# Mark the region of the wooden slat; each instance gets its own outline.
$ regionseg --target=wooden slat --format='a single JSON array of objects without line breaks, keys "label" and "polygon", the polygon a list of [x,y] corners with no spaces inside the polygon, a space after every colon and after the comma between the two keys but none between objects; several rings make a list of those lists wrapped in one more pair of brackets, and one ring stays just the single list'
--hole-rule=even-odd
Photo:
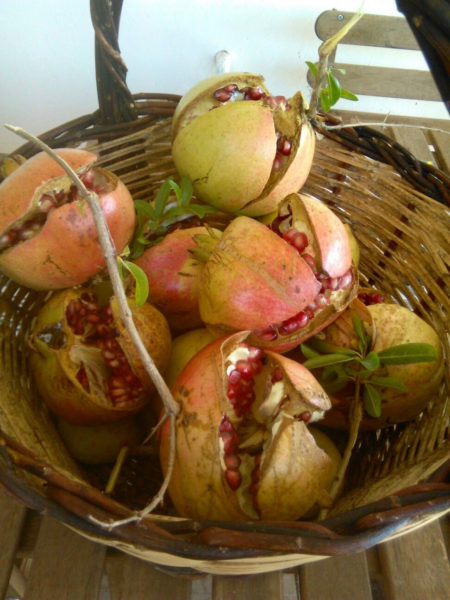
[{"label": "wooden slat", "polygon": [[[396,17],[365,14],[358,22],[348,33],[342,43],[353,45],[371,46],[417,50],[419,47],[411,30],[406,20],[402,17]],[[316,33],[320,40],[325,40],[329,38],[346,24],[355,13],[336,10],[329,10],[320,14],[316,22]]]},{"label": "wooden slat", "polygon": [[435,152],[437,161],[440,168],[445,171],[450,172],[450,135],[441,132],[433,131],[429,132],[430,139],[435,148]]},{"label": "wooden slat", "polygon": [[386,600],[448,600],[450,596],[450,567],[442,532],[439,522],[435,521],[417,530],[386,543],[380,545],[378,551],[382,568],[385,587]]},{"label": "wooden slat", "polygon": [[4,488],[0,487],[0,551],[1,555],[0,566],[0,598],[3,598],[6,592],[16,553],[25,519],[26,511],[25,507],[19,504],[8,496]]},{"label": "wooden slat", "polygon": [[279,572],[242,577],[224,576],[215,576],[213,580],[212,600],[247,600],[251,599],[266,600],[282,600],[283,596],[282,585],[282,574]]},{"label": "wooden slat", "polygon": [[124,554],[113,554],[106,559],[106,571],[108,576],[109,588],[111,600],[161,600],[166,598],[172,600],[189,600],[190,596],[191,582],[187,579],[169,575],[158,570],[147,562]]},{"label": "wooden slat", "polygon": [[430,72],[424,70],[402,69],[340,63],[334,63],[336,68],[345,70],[345,74],[338,73],[337,75],[342,87],[357,95],[362,95],[382,97],[438,101],[442,100],[437,87]]},{"label": "wooden slat", "polygon": [[300,596],[302,600],[372,600],[372,596],[367,562],[365,553],[356,553],[358,554],[338,556],[304,565],[300,569]]},{"label": "wooden slat", "polygon": [[44,517],[34,551],[32,563],[24,600],[97,600],[102,576],[105,551],[105,547],[87,540],[55,520]]}]

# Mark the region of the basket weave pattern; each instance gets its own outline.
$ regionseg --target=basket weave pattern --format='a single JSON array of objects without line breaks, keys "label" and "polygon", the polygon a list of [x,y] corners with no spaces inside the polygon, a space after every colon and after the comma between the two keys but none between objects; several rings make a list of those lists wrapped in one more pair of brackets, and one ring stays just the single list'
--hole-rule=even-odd
[{"label": "basket weave pattern", "polygon": [[[361,550],[437,518],[450,508],[449,486],[442,483],[422,483],[448,460],[449,376],[448,370],[439,394],[430,398],[426,410],[412,422],[360,435],[352,460],[346,491],[324,522],[268,523],[195,523],[187,519],[154,515],[140,524],[124,525],[110,532],[90,519],[89,514],[102,522],[129,515],[129,510],[86,483],[78,466],[67,453],[46,410],[35,395],[27,364],[27,338],[34,316],[47,295],[24,289],[2,276],[0,284],[0,481],[25,504],[48,512],[86,536],[156,563],[214,573],[250,573],[281,569],[334,554]],[[449,194],[448,177],[413,160],[407,152],[359,127],[341,137],[319,135],[313,168],[303,190],[323,200],[345,222],[350,224],[361,248],[361,285],[381,288],[394,301],[412,309],[435,328],[442,340],[446,365],[450,354],[448,330],[449,316],[450,217],[445,205]],[[63,125],[40,137],[53,147],[82,145],[98,154],[100,165],[118,174],[136,198],[149,200],[165,178],[176,174],[170,151],[170,123],[178,97],[164,94],[129,94],[124,81],[125,73],[118,54],[117,33],[121,3],[97,1],[91,2],[94,27],[97,33],[96,62],[100,111]],[[113,40],[100,34],[105,23],[113,23]],[[30,157],[36,150],[27,144],[16,151]],[[397,158],[401,169],[385,153],[389,145]],[[354,140],[355,135],[365,139],[365,150]],[[110,72],[119,72],[118,83]],[[321,120],[315,126],[322,132]]]}]

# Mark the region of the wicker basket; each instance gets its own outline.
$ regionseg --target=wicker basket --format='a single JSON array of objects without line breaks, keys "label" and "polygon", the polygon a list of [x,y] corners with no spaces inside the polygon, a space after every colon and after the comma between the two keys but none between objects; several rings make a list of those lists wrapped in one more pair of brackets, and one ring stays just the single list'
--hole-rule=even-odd
[{"label": "wicker basket", "polygon": [[[15,497],[31,508],[49,514],[85,536],[160,565],[217,574],[246,574],[283,569],[338,554],[360,551],[436,519],[450,509],[450,487],[442,474],[449,457],[448,430],[450,404],[448,400],[449,372],[439,394],[430,398],[426,409],[413,422],[360,435],[351,463],[348,489],[324,521],[218,523],[202,522],[154,514],[138,523],[130,523],[111,529],[98,523],[129,516],[132,511],[86,482],[79,468],[68,455],[45,408],[34,393],[28,370],[26,339],[33,317],[46,296],[23,288],[3,277],[0,281],[0,481]],[[364,127],[349,128],[332,136],[324,132],[321,124],[328,116],[317,120],[318,140],[313,169],[303,190],[324,200],[353,230],[361,247],[361,284],[384,289],[391,299],[415,311],[439,332],[447,359],[449,352],[449,216],[448,212],[449,180],[445,174],[420,162],[388,138]],[[148,200],[166,177],[175,173],[170,152],[170,120],[179,97],[165,94],[139,94],[132,97],[125,84],[125,70],[118,51],[117,35],[121,1],[91,1],[93,25],[96,31],[96,63],[100,110],[40,136],[53,147],[84,146],[98,153],[102,165],[119,174],[134,196]],[[15,151],[28,157],[37,151],[29,143]]]}]

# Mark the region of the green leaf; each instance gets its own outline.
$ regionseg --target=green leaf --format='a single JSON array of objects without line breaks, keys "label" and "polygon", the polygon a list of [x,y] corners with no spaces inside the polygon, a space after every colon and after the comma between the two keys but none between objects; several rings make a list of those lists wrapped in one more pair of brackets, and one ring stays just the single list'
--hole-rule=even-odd
[{"label": "green leaf", "polygon": [[341,87],[340,83],[336,77],[332,74],[330,70],[328,70],[327,75],[328,87],[328,91],[331,105],[336,104],[341,96]]},{"label": "green leaf", "polygon": [[330,109],[332,105],[329,95],[328,91],[326,89],[322,89],[321,91],[320,89],[320,99],[322,108],[325,113],[329,112]]},{"label": "green leaf", "polygon": [[380,360],[378,354],[374,352],[369,352],[365,358],[360,361],[363,366],[368,370],[370,371],[374,371],[379,368],[380,364]]},{"label": "green leaf", "polygon": [[377,418],[381,416],[381,395],[379,391],[374,387],[368,383],[365,383],[363,391],[363,399],[364,407],[367,413],[372,417]]},{"label": "green leaf", "polygon": [[171,189],[175,194],[178,203],[179,201],[180,203],[181,193],[181,189],[180,187],[173,179],[169,178],[168,181]]},{"label": "green leaf", "polygon": [[317,356],[307,360],[303,365],[308,369],[312,369],[322,367],[349,362],[354,360],[354,358],[347,355],[339,354],[330,354],[326,355]]},{"label": "green leaf", "polygon": [[323,385],[324,388],[327,393],[332,394],[340,391],[345,388],[351,379],[350,377],[346,376],[341,377],[337,378],[333,381],[329,382],[324,382]]},{"label": "green leaf", "polygon": [[341,98],[353,101],[358,101],[359,99],[357,96],[348,90],[341,88],[341,95],[340,93]]},{"label": "green leaf", "polygon": [[306,64],[311,72],[316,79],[318,74],[318,69],[316,64],[309,61],[306,61]]},{"label": "green leaf", "polygon": [[312,358],[319,356],[319,353],[305,344],[300,344],[300,348],[305,357],[309,359]]},{"label": "green leaf", "polygon": [[361,340],[365,345],[366,343],[366,339],[367,335],[362,321],[359,316],[360,315],[354,314],[352,320],[354,329],[360,341]]},{"label": "green leaf", "polygon": [[188,211],[197,216],[201,218],[203,218],[206,214],[219,212],[220,211],[216,208],[209,205],[190,204],[187,208],[188,208]]},{"label": "green leaf", "polygon": [[435,347],[429,344],[421,343],[407,343],[384,349],[378,353],[380,360],[383,365],[391,365],[412,364],[424,362],[430,362],[437,359],[437,351]]},{"label": "green leaf", "polygon": [[182,175],[181,182],[181,193],[179,199],[181,206],[187,206],[190,202],[192,198],[193,192],[193,185],[190,179]]},{"label": "green leaf", "polygon": [[317,337],[313,337],[308,340],[308,345],[319,353],[326,354],[324,353],[342,354],[357,357],[358,353],[354,350],[347,348],[338,346],[334,344],[325,341]]},{"label": "green leaf", "polygon": [[405,385],[402,381],[395,377],[371,377],[370,382],[371,384],[386,388],[393,389],[400,392],[407,393],[409,388]]},{"label": "green leaf", "polygon": [[331,72],[338,72],[345,75],[347,69],[343,68],[332,67],[330,68]]},{"label": "green leaf", "polygon": [[135,296],[135,302],[138,307],[143,305],[148,298],[149,290],[148,278],[142,268],[132,262],[125,260],[122,261],[124,267],[131,273],[134,278],[136,283]]},{"label": "green leaf", "polygon": [[162,216],[168,200],[170,194],[171,188],[171,179],[166,179],[161,186],[158,191],[155,200],[154,207],[155,215],[157,218]]},{"label": "green leaf", "polygon": [[154,220],[156,217],[154,209],[150,203],[140,199],[136,199],[134,202],[135,209],[137,214],[139,218],[144,218],[145,220],[149,219]]}]

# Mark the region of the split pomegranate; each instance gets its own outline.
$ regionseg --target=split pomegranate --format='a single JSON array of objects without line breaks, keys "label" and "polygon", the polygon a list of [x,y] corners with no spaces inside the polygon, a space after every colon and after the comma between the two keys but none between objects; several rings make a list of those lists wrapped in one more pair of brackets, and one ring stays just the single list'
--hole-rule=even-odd
[{"label": "split pomegranate", "polygon": [[166,317],[173,333],[179,333],[203,326],[199,311],[198,302],[198,286],[201,268],[201,263],[190,254],[189,250],[196,247],[193,237],[207,234],[207,229],[203,227],[192,227],[185,229],[177,229],[169,234],[158,244],[149,248],[138,258],[133,261],[143,269],[147,276],[149,284],[149,301],[159,309]]},{"label": "split pomegranate", "polygon": [[214,76],[200,82],[185,94],[178,105],[173,118],[172,141],[172,156],[179,173],[190,178],[193,183],[196,195],[202,200],[224,211],[252,216],[264,215],[274,211],[285,196],[300,189],[308,176],[312,163],[315,146],[315,137],[311,126],[305,116],[306,104],[300,91],[290,99],[271,95],[265,86],[263,76],[247,73],[227,73]]},{"label": "split pomegranate", "polygon": [[[0,185],[0,270],[17,283],[36,290],[60,289],[80,284],[105,267],[105,263],[92,215],[87,203],[79,198],[77,189],[59,165],[45,153],[39,153],[14,170]],[[73,149],[61,149],[56,152],[75,169],[87,188],[97,193],[100,205],[117,251],[121,252],[130,240],[135,226],[135,212],[132,198],[126,187],[114,174],[94,166],[96,156],[89,152]]]},{"label": "split pomegranate", "polygon": [[[169,493],[179,515],[197,519],[244,520],[252,519],[279,520],[298,519],[316,503],[326,502],[328,498],[325,488],[333,468],[331,458],[316,443],[307,425],[321,418],[330,405],[328,397],[310,372],[301,365],[283,356],[249,345],[245,331],[216,341],[204,348],[187,364],[175,382],[172,391],[181,408],[176,424],[176,446],[174,470],[169,485]],[[170,428],[166,420],[161,433],[160,457],[163,470],[167,469],[170,451]]]},{"label": "split pomegranate", "polygon": [[343,225],[336,215],[321,202],[309,196],[294,194],[287,197],[280,210],[280,216],[270,228],[255,220],[244,216],[235,218],[225,230],[211,252],[200,276],[199,299],[200,315],[205,324],[216,332],[229,333],[235,330],[252,329],[251,343],[283,352],[291,349],[333,321],[356,294],[358,283],[357,269],[352,263],[348,235]]},{"label": "split pomegranate", "polygon": [[[44,305],[39,313],[30,338],[30,345],[34,350],[30,356],[30,365],[38,392],[53,412],[67,421],[78,425],[95,425],[115,421],[134,414],[148,402],[155,389],[138,356],[135,348],[118,315],[117,300],[113,297],[105,306],[99,303],[95,294],[90,290],[65,290],[55,294]],[[147,303],[137,308],[130,298],[129,303],[136,326],[147,349],[160,371],[164,372],[168,365],[170,355],[171,341],[168,325],[163,315],[155,308]]]},{"label": "split pomegranate", "polygon": [[[344,313],[320,334],[323,339],[339,346],[357,349],[357,339],[353,328],[351,314],[357,310],[367,332],[372,338],[372,351],[377,352],[397,345],[411,343],[427,343],[435,347],[438,356],[435,361],[410,364],[388,365],[376,372],[379,377],[394,377],[402,382],[409,391],[406,393],[386,388],[379,388],[381,393],[381,416],[377,418],[364,415],[360,428],[363,430],[374,429],[411,420],[422,412],[430,400],[437,394],[440,387],[445,367],[441,343],[438,334],[430,325],[409,309],[395,304],[377,301],[366,306],[361,300],[355,299]],[[348,412],[351,401],[355,394],[354,385],[350,384],[343,390],[334,394],[331,400],[333,405],[323,421],[325,425],[340,429],[348,429]]]}]

